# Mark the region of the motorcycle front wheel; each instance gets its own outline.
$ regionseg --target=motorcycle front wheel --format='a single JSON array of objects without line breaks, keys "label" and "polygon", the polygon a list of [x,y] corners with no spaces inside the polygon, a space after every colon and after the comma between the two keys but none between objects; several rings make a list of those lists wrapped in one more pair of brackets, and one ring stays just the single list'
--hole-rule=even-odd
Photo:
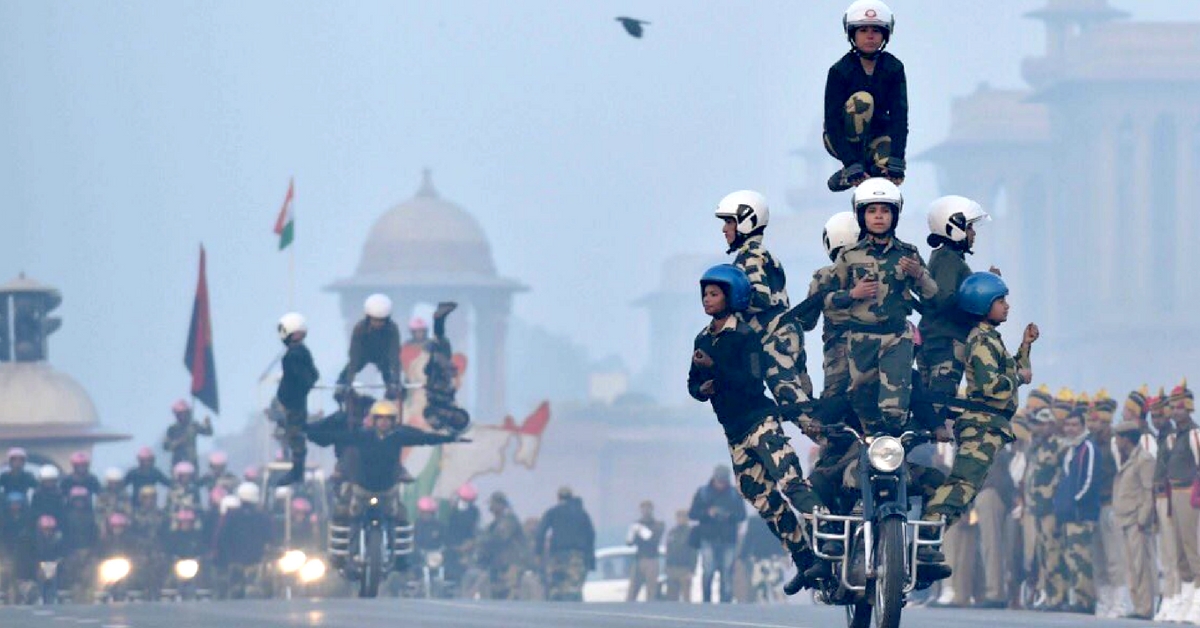
[{"label": "motorcycle front wheel", "polygon": [[845,606],[846,611],[848,628],[870,628],[871,623],[872,607],[869,601],[864,599]]},{"label": "motorcycle front wheel", "polygon": [[906,565],[905,520],[900,517],[888,517],[881,522],[876,554],[876,576],[874,584],[874,605],[875,623],[877,628],[899,628],[904,596],[904,587],[906,583],[908,571]]},{"label": "motorcycle front wheel", "polygon": [[383,564],[382,531],[377,527],[370,527],[365,534],[365,555],[364,567],[360,584],[360,598],[373,598],[377,597],[380,585],[383,578]]}]

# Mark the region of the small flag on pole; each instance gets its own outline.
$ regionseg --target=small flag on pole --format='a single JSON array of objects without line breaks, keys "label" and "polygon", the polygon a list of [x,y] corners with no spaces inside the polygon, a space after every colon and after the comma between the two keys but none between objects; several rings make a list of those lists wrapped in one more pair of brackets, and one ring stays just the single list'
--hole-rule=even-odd
[{"label": "small flag on pole", "polygon": [[279,236],[279,251],[287,248],[292,242],[294,238],[294,212],[293,208],[294,190],[294,180],[290,179],[288,189],[283,204],[276,221],[273,232]]},{"label": "small flag on pole", "polygon": [[215,412],[219,412],[219,408],[208,292],[206,277],[206,253],[201,245],[199,274],[184,361],[186,367],[192,376],[191,391],[192,395]]}]

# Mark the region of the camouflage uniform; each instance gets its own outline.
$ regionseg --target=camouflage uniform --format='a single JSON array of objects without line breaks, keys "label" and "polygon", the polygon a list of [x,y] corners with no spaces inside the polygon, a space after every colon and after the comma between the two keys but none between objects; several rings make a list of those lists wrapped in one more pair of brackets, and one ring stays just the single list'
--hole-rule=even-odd
[{"label": "camouflage uniform", "polygon": [[186,461],[197,467],[197,439],[198,435],[212,436],[214,432],[210,421],[199,423],[188,417],[188,420],[176,422],[168,428],[163,444],[163,450],[171,453],[171,466]]},{"label": "camouflage uniform", "polygon": [[435,429],[459,433],[469,426],[469,414],[455,403],[457,367],[453,364],[451,345],[444,333],[444,317],[435,320],[435,336],[426,344],[430,357],[425,369],[425,390],[427,402],[424,414],[427,423]]},{"label": "camouflage uniform", "polygon": [[[847,359],[846,325],[849,320],[849,313],[845,310],[825,306],[822,311],[823,321],[822,333],[824,385],[821,398],[845,393],[850,383],[849,369]],[[829,293],[834,290],[835,282],[834,265],[820,268],[815,272],[808,293],[810,297],[820,293]]]},{"label": "camouflage uniform", "polygon": [[818,502],[810,487],[803,481],[801,467],[787,436],[776,417],[767,417],[744,437],[729,444],[736,484],[743,496],[763,518],[771,530],[789,552],[802,551],[806,546],[803,527],[783,496],[798,510],[810,514]]},{"label": "camouflage uniform", "polygon": [[557,601],[582,601],[582,588],[587,575],[587,557],[584,551],[578,550],[551,551],[547,555],[546,567],[547,583],[547,599]]},{"label": "camouflage uniform", "polygon": [[936,520],[937,515],[944,515],[949,526],[965,513],[983,484],[999,450],[1015,439],[1009,421],[1017,406],[1017,392],[1021,383],[1017,371],[1021,368],[1029,368],[1029,357],[1023,345],[1015,358],[1010,357],[994,324],[985,321],[978,324],[968,335],[969,360],[966,366],[968,401],[996,409],[990,413],[978,408],[965,411],[954,424],[957,446],[954,465],[947,480],[926,505],[926,518]]},{"label": "camouflage uniform", "polygon": [[738,249],[733,264],[746,273],[753,289],[749,309],[739,316],[761,339],[766,362],[765,377],[773,397],[781,405],[807,403],[812,396],[812,385],[806,369],[807,358],[803,342],[803,336],[792,323],[780,321],[789,306],[784,269],[763,246],[761,235],[747,237]]},{"label": "camouflage uniform", "polygon": [[[834,308],[846,311],[849,319],[847,341],[851,404],[869,434],[899,432],[907,418],[911,389],[911,368],[913,360],[913,334],[906,321],[916,303],[915,294],[927,299],[936,294],[937,285],[926,270],[915,280],[901,270],[899,263],[904,256],[920,258],[917,249],[893,236],[882,246],[868,237],[840,253],[833,271],[839,290],[827,296],[827,303]],[[849,293],[856,283],[867,278],[879,280],[879,291],[875,299],[854,300]]]},{"label": "camouflage uniform", "polygon": [[520,522],[510,509],[506,508],[502,514],[494,518],[481,535],[479,557],[481,565],[488,574],[492,599],[516,599],[519,589],[520,580],[528,559],[527,552],[528,548]]},{"label": "camouflage uniform", "polygon": [[1028,463],[1024,481],[1024,497],[1027,515],[1034,519],[1035,557],[1033,568],[1037,573],[1037,589],[1045,595],[1044,606],[1049,607],[1061,606],[1065,600],[1067,581],[1056,568],[1061,561],[1061,547],[1054,508],[1053,497],[1060,478],[1062,446],[1056,437],[1049,437],[1044,440],[1033,442],[1027,454]]},{"label": "camouflage uniform", "polygon": [[965,253],[954,249],[949,245],[943,245],[933,250],[929,262],[929,271],[938,286],[937,295],[923,302],[919,330],[924,342],[916,354],[918,371],[922,381],[931,392],[947,396],[955,395],[963,375],[968,352],[966,342],[972,327],[971,322],[957,306],[957,289],[971,272],[964,259]]}]

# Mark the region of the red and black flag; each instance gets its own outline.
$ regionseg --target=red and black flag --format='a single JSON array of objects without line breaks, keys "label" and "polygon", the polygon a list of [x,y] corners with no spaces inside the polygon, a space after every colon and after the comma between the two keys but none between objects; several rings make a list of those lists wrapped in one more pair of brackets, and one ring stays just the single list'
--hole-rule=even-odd
[{"label": "red and black flag", "polygon": [[200,247],[200,257],[199,276],[195,294],[193,309],[184,362],[192,377],[191,395],[219,414],[218,393],[213,348],[209,298],[206,277],[206,257],[204,247]]}]

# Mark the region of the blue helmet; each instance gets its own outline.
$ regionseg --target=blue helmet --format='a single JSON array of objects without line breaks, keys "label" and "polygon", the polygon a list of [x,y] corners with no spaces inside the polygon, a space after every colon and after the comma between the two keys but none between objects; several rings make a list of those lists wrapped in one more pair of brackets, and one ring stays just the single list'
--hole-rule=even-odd
[{"label": "blue helmet", "polygon": [[701,289],[710,284],[716,284],[724,286],[728,309],[732,312],[740,312],[748,309],[751,298],[751,286],[749,280],[744,271],[731,264],[721,264],[709,268],[702,276],[700,280]]},{"label": "blue helmet", "polygon": [[998,299],[1008,295],[1009,289],[1001,277],[991,272],[975,272],[964,279],[957,292],[958,302],[958,307],[966,313],[981,317],[987,316],[994,302]]}]

